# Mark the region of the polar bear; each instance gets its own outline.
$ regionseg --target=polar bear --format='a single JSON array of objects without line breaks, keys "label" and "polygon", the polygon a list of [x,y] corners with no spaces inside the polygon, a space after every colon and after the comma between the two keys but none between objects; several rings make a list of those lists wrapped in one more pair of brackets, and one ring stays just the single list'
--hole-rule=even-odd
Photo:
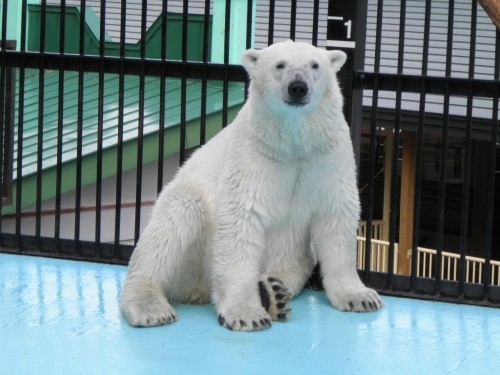
[{"label": "polar bear", "polygon": [[153,210],[151,219],[141,236],[132,255],[121,298],[121,311],[132,326],[154,326],[170,323],[178,319],[172,303],[214,303],[220,325],[235,331],[252,331],[271,327],[271,321],[286,320],[290,312],[289,302],[304,286],[317,262],[321,265],[323,286],[333,306],[342,311],[370,311],[379,309],[384,305],[377,292],[364,286],[356,272],[356,234],[360,209],[356,180],[356,170],[349,130],[342,112],[343,101],[335,74],[345,62],[346,54],[340,51],[326,51],[305,43],[287,41],[274,44],[261,50],[250,49],[243,53],[242,62],[250,77],[248,100],[232,123],[191,156],[172,181],[164,187]]}]

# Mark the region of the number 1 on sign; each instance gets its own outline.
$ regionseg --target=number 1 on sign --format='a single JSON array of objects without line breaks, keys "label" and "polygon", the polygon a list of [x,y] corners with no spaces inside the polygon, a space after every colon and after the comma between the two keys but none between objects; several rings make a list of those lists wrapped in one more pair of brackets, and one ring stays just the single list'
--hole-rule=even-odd
[{"label": "number 1 on sign", "polygon": [[345,26],[347,30],[347,39],[351,39],[351,30],[352,22],[353,21],[349,20],[343,24],[345,25]]}]

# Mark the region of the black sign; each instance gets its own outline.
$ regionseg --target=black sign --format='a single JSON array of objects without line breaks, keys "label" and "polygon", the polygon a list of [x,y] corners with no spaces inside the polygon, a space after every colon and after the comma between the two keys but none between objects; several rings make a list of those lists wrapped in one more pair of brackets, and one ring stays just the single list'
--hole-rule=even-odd
[{"label": "black sign", "polygon": [[356,0],[330,0],[329,3],[328,14],[327,33],[328,47],[337,48],[355,48],[355,43],[356,37],[355,33],[356,9]]},{"label": "black sign", "polygon": [[352,88],[354,65],[354,55],[356,44],[356,37],[355,33],[356,27],[357,0],[329,0],[327,32],[327,49],[343,50],[347,55],[347,62],[338,74],[338,78],[340,82],[341,89],[344,99],[344,114],[349,123],[351,123],[352,101]]}]

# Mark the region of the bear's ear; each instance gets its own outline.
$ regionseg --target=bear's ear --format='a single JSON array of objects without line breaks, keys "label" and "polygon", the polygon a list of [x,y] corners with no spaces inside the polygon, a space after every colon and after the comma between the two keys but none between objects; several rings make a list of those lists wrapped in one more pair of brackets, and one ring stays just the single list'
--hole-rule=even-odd
[{"label": "bear's ear", "polygon": [[327,51],[327,54],[332,68],[333,68],[334,72],[338,72],[342,66],[343,66],[347,59],[347,55],[342,51],[338,50],[333,50],[331,51]]},{"label": "bear's ear", "polygon": [[250,75],[255,68],[257,64],[261,52],[257,50],[253,49],[249,49],[242,53],[241,60],[243,65],[247,71]]}]

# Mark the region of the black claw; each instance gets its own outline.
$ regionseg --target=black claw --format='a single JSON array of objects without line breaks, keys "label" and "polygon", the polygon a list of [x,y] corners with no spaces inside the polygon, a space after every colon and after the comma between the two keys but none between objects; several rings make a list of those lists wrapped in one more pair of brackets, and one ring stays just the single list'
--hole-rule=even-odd
[{"label": "black claw", "polygon": [[253,328],[256,329],[259,327],[257,322],[256,321],[252,321]]},{"label": "black claw", "polygon": [[370,308],[373,309],[373,305],[371,301],[368,302]]},{"label": "black claw", "polygon": [[350,301],[349,304],[350,310],[353,310],[354,309],[354,305],[352,301]]},{"label": "black claw", "polygon": [[226,323],[225,318],[221,315],[218,316],[218,321],[221,326],[224,326]]},{"label": "black claw", "polygon": [[367,309],[367,306],[365,301],[360,302],[362,303],[362,305],[365,310]]},{"label": "black claw", "polygon": [[282,300],[286,298],[286,295],[281,293],[279,293],[275,295],[276,299],[278,300]]},{"label": "black claw", "polygon": [[245,321],[241,320],[240,321],[240,326],[242,327],[246,327],[247,325]]},{"label": "black claw", "polygon": [[267,319],[260,319],[260,323],[262,327],[269,327],[271,325],[270,320],[266,318]]}]

